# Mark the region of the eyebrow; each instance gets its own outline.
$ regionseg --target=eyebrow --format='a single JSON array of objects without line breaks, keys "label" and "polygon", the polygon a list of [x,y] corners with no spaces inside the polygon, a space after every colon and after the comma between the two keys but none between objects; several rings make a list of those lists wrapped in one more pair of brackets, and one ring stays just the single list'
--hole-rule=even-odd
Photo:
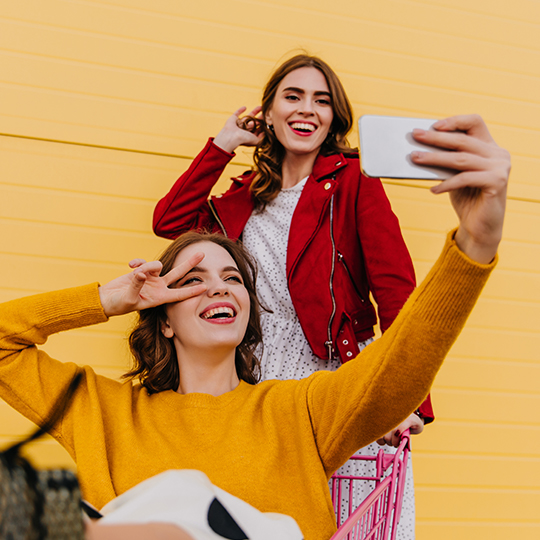
[{"label": "eyebrow", "polygon": [[[206,273],[209,271],[204,268],[197,266],[195,266],[190,270],[181,278],[179,279],[182,279],[191,273]],[[228,272],[232,271],[241,274],[238,268],[237,268],[233,266],[226,266],[221,269],[221,272]]]},{"label": "eyebrow", "polygon": [[[194,266],[192,269],[185,273],[186,274],[182,277],[185,277],[193,272],[200,272],[204,274],[208,272],[209,271],[205,268],[200,267],[202,266]],[[234,266],[225,266],[220,270],[223,272],[236,272],[240,273],[240,270]]]},{"label": "eyebrow", "polygon": [[[284,89],[283,88],[283,92],[290,91],[292,91],[303,94],[305,93],[305,90],[301,88],[295,87],[288,87]],[[315,91],[314,94],[318,96],[321,95],[325,95],[329,97],[331,97],[331,96],[330,92],[320,90],[322,91]]]},{"label": "eyebrow", "polygon": [[[177,286],[179,282],[192,273],[203,273],[203,274],[208,272],[204,267],[195,266],[190,270],[183,276],[168,286],[173,288]],[[221,272],[228,272],[232,271],[238,274],[242,277],[242,275],[238,268],[231,266],[227,266],[222,268]]]}]

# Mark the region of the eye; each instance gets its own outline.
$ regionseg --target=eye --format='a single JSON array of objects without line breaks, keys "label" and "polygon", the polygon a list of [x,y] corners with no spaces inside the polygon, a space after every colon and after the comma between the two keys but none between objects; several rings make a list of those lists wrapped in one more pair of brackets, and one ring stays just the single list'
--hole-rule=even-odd
[{"label": "eye", "polygon": [[194,283],[202,283],[202,279],[201,278],[196,276],[192,276],[184,281],[180,286],[183,286],[188,285]]},{"label": "eye", "polygon": [[318,103],[322,105],[330,106],[331,105],[331,101],[330,100],[325,98],[320,98],[322,99],[318,99],[317,102]]},{"label": "eye", "polygon": [[299,97],[293,94],[285,96],[285,98],[286,100],[295,101],[299,100]]},{"label": "eye", "polygon": [[225,277],[225,281],[232,281],[240,284],[244,284],[243,283],[242,279],[238,276],[234,275],[230,276],[229,275],[226,279]]}]

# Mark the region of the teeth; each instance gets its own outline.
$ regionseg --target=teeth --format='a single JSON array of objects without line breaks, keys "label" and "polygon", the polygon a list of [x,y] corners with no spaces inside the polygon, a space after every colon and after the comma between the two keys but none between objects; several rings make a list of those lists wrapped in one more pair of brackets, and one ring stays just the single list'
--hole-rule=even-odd
[{"label": "teeth", "polygon": [[223,306],[221,307],[215,308],[207,311],[200,316],[204,319],[208,319],[213,317],[217,315],[226,315],[229,317],[234,317],[234,311],[232,308]]},{"label": "teeth", "polygon": [[298,122],[294,122],[289,125],[294,129],[299,130],[309,131],[311,132],[315,131],[316,127],[312,124]]}]

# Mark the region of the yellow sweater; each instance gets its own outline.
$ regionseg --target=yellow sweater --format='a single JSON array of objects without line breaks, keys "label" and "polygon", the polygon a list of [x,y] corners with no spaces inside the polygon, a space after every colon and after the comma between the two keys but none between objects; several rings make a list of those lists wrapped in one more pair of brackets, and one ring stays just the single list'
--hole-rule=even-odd
[{"label": "yellow sweater", "polygon": [[105,321],[95,284],[16,300],[0,305],[0,396],[36,424],[42,425],[59,397],[79,369],[84,373],[82,383],[52,435],[67,449],[76,462],[84,496],[98,508],[145,479],[166,470],[186,468],[203,470],[213,483],[264,511],[281,512],[295,517],[307,540],[328,539],[336,528],[327,483],[329,476],[357,450],[382,435],[409,415],[426,396],[445,355],[459,333],[493,266],[475,264],[459,251],[449,236],[441,257],[385,335],[335,372],[319,372],[302,381],[269,381],[253,386],[243,382],[234,390],[218,397],[202,394],[181,395],[171,390],[150,396],[139,384],[121,383],[95,374],[91,368],[56,361],[34,346],[43,343],[53,333]]}]

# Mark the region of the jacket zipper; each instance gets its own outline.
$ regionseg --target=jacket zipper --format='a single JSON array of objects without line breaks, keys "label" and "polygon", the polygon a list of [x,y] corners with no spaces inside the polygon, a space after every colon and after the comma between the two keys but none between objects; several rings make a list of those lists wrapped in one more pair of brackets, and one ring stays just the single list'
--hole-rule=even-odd
[{"label": "jacket zipper", "polygon": [[333,346],[331,330],[332,323],[336,312],[336,305],[333,287],[333,279],[335,267],[336,249],[333,232],[333,218],[334,198],[334,194],[332,194],[330,205],[330,235],[332,247],[332,264],[329,285],[332,302],[332,312],[329,320],[327,334],[328,338],[324,345],[328,348],[328,360],[332,360],[332,352]]},{"label": "jacket zipper", "polygon": [[363,296],[357,286],[348,267],[342,254],[338,251],[337,254],[338,259],[343,265],[345,270],[348,275],[353,286],[362,303],[365,303],[365,300]]},{"label": "jacket zipper", "polygon": [[212,200],[208,198],[208,203],[211,210],[215,219],[222,230],[224,236],[228,238],[228,235],[221,220],[220,219],[215,208]]}]

